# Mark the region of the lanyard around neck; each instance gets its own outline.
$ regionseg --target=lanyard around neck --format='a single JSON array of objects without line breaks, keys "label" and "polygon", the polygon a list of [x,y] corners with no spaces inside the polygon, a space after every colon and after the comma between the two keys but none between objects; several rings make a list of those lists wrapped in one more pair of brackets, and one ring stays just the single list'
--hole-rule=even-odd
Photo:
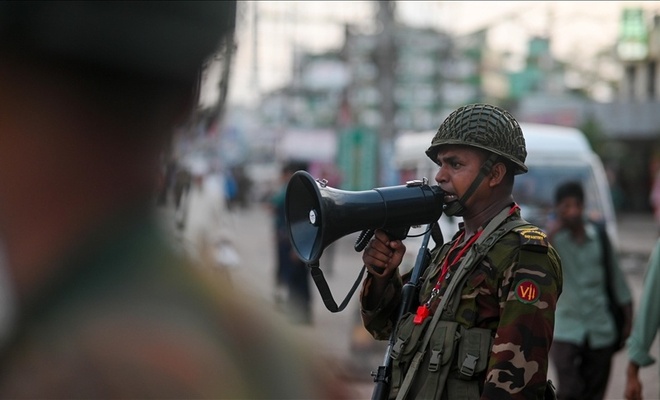
[{"label": "lanyard around neck", "polygon": [[[456,248],[461,241],[466,231],[462,232],[460,237],[456,240],[444,259],[440,276],[431,292],[429,299],[423,304],[418,307],[414,320],[414,324],[421,324],[430,314],[431,305],[434,299],[439,295],[441,286],[448,272],[450,267],[460,260],[464,255],[478,239],[484,231],[483,226],[472,236],[466,244],[453,259],[450,264],[451,254]],[[512,215],[519,208],[518,204],[514,204],[509,210],[505,218],[507,218]]]}]

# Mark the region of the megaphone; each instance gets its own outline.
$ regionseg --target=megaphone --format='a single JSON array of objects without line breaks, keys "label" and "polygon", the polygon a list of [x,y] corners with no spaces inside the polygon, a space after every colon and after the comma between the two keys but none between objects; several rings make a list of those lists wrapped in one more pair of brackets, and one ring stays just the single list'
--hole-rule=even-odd
[{"label": "megaphone", "polygon": [[308,265],[318,262],[324,249],[339,238],[355,232],[371,229],[380,229],[390,232],[405,230],[413,226],[427,224],[437,221],[442,214],[444,192],[437,186],[430,186],[424,181],[411,181],[404,185],[377,188],[364,191],[347,191],[328,187],[324,181],[316,180],[306,171],[296,171],[287,184],[285,199],[285,216],[292,245],[299,258]]}]

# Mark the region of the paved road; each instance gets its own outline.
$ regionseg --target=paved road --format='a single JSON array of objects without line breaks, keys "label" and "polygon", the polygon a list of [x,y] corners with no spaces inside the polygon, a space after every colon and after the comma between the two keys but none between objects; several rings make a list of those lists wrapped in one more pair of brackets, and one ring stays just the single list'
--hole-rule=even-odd
[{"label": "paved road", "polygon": [[[313,287],[314,301],[314,325],[295,327],[317,344],[316,352],[335,361],[332,365],[336,372],[351,381],[356,390],[356,399],[370,399],[374,385],[368,373],[382,362],[385,347],[371,346],[372,352],[360,353],[351,348],[351,338],[364,339],[362,335],[354,335],[357,312],[356,294],[344,312],[332,313],[325,308],[317,290]],[[261,301],[277,312],[273,302],[274,253],[270,216],[266,210],[257,205],[245,210],[236,211],[236,242],[243,259],[243,265],[233,273],[237,284],[242,285],[255,295],[255,301]],[[619,218],[619,234],[620,246],[623,256],[622,262],[635,299],[639,298],[646,260],[655,241],[657,230],[650,215],[625,215]],[[327,249],[321,262],[336,302],[340,303],[357,277],[359,271],[360,257],[352,248],[356,235],[349,235],[337,241]],[[625,352],[620,352],[615,359],[606,399],[621,399],[625,382]],[[641,370],[645,386],[644,392],[647,399],[660,399],[658,365]],[[327,265],[327,255],[334,251],[334,265]],[[658,355],[658,340],[656,339],[654,354]]]}]

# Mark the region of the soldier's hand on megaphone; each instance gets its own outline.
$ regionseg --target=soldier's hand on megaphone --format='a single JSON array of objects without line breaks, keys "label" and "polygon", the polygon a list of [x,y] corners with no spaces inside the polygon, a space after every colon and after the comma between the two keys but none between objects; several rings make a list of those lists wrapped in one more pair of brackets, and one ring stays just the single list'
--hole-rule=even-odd
[{"label": "soldier's hand on megaphone", "polygon": [[376,230],[374,236],[365,249],[362,256],[363,263],[371,274],[378,277],[390,277],[401,263],[406,250],[405,246],[401,240],[394,240],[389,237],[388,234],[381,230]]}]

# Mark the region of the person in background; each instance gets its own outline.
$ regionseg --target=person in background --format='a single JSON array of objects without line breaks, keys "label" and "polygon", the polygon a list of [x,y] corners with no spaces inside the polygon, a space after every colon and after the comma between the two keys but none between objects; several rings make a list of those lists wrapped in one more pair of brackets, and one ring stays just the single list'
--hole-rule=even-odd
[{"label": "person in background", "polygon": [[224,180],[220,174],[212,170],[211,164],[207,160],[197,159],[190,163],[189,169],[192,176],[192,183],[185,200],[185,220],[181,227],[181,237],[185,248],[189,255],[199,264],[210,268],[213,274],[223,279],[231,280],[231,270],[239,266],[240,258],[232,240],[232,235],[235,228],[233,218],[227,204],[224,187]]},{"label": "person in background", "polygon": [[387,339],[395,328],[396,339],[392,351],[392,372],[389,398],[406,399],[542,399],[550,388],[547,382],[548,354],[553,337],[555,303],[562,292],[562,273],[560,259],[539,228],[523,220],[512,194],[515,176],[528,171],[525,161],[527,154],[523,133],[516,119],[504,109],[488,104],[471,104],[456,109],[441,124],[425,154],[440,167],[434,179],[445,193],[443,214],[463,217],[463,222],[454,238],[431,252],[431,261],[422,278],[417,308],[407,313],[395,324],[402,299],[402,287],[409,275],[400,276],[399,268],[406,249],[402,241],[390,239],[385,232],[379,230],[364,250],[362,260],[368,271],[361,293],[361,310],[364,327],[377,339]]},{"label": "person in background", "polygon": [[[642,400],[643,389],[639,374],[639,369],[650,365],[657,361],[650,354],[650,349],[660,330],[660,292],[658,288],[660,284],[660,240],[658,240],[650,256],[644,278],[644,285],[639,305],[634,318],[632,330],[627,342],[627,355],[629,360],[626,375],[626,385],[624,393],[626,400]],[[660,397],[660,392],[655,395]]]},{"label": "person in background", "polygon": [[[340,171],[335,164],[324,162],[319,162],[310,164],[309,172],[314,178],[325,181],[327,186],[332,188],[341,189],[342,175]],[[337,249],[337,243],[333,243],[324,249],[323,255],[320,266],[321,268],[327,276],[332,276],[334,272]]]},{"label": "person in background", "polygon": [[175,210],[183,215],[184,211],[181,205],[190,188],[192,178],[188,169],[183,166],[180,162],[177,162],[174,168],[173,187],[173,191]]},{"label": "person in background", "polygon": [[242,209],[246,209],[250,206],[252,189],[252,182],[246,170],[247,165],[236,165],[231,168],[229,172],[233,180],[235,188],[235,195],[232,201],[232,207],[239,207]]},{"label": "person in background", "polygon": [[277,258],[275,282],[276,288],[276,302],[283,303],[285,312],[287,312],[291,321],[297,324],[308,325],[312,323],[311,275],[304,262],[299,259],[292,246],[286,222],[285,207],[286,191],[289,180],[296,171],[307,170],[307,163],[292,161],[285,164],[282,168],[280,178],[280,187],[270,200],[270,206],[273,214],[273,218]]},{"label": "person in background", "polygon": [[[611,363],[616,350],[620,349],[630,331],[632,316],[632,299],[630,290],[604,228],[586,219],[584,212],[585,196],[581,183],[571,181],[559,185],[555,192],[555,218],[547,225],[548,237],[561,257],[564,274],[564,294],[558,302],[556,313],[555,336],[550,355],[558,376],[558,397],[562,399],[591,400],[602,399],[605,394],[609,378]],[[617,304],[624,306],[623,338],[618,338],[615,319],[609,310],[608,283],[608,270],[611,271],[611,281]]]},{"label": "person in background", "polygon": [[649,196],[649,202],[651,206],[653,213],[654,218],[658,232],[660,236],[660,168],[658,168],[653,175],[653,181],[651,186],[651,190]]},{"label": "person in background", "polygon": [[168,145],[175,127],[182,125],[195,109],[201,68],[225,40],[231,49],[237,2],[143,1],[120,2],[4,1],[0,3],[0,243],[5,261],[0,264],[4,295],[0,340],[0,398],[160,398],[271,399],[354,398],[321,361],[308,359],[305,343],[266,311],[256,296],[213,280],[176,253],[158,219],[155,200],[162,149]]},{"label": "person in background", "polygon": [[159,175],[157,199],[156,199],[158,207],[166,207],[168,204],[169,196],[173,181],[176,164],[175,160],[171,157],[167,156],[163,152],[161,163],[161,171]]}]

